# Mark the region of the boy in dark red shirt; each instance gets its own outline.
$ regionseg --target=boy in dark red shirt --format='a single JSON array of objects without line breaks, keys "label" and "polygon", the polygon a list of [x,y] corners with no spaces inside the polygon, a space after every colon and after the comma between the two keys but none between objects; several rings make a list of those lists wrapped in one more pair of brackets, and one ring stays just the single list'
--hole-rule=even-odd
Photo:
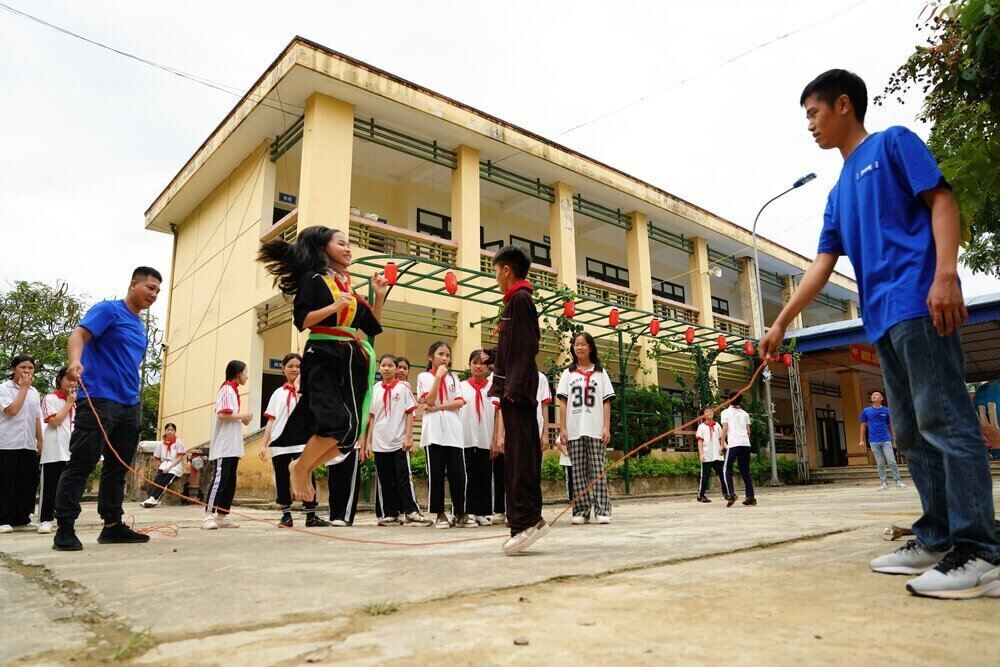
[{"label": "boy in dark red shirt", "polygon": [[524,550],[550,529],[542,517],[541,463],[536,412],[536,396],[538,385],[537,357],[540,337],[537,312],[532,296],[533,288],[526,279],[531,262],[524,250],[515,246],[506,246],[497,253],[493,261],[498,286],[504,293],[505,306],[499,328],[492,387],[488,395],[499,399],[505,437],[498,447],[504,455],[505,471],[506,510],[511,536],[502,546],[504,554],[512,555]]}]

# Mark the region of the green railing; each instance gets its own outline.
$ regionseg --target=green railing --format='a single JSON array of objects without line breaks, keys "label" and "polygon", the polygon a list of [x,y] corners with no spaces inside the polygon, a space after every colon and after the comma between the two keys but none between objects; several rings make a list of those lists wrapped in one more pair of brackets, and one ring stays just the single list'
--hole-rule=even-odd
[{"label": "green railing", "polygon": [[[554,292],[557,287],[558,283],[558,274],[554,270],[547,267],[536,264],[532,264],[529,270],[529,281],[537,287],[543,287]],[[494,270],[492,260],[496,253],[488,250],[481,250],[481,271],[485,273],[493,273]]]},{"label": "green railing", "polygon": [[494,165],[490,160],[480,162],[480,178],[501,186],[529,196],[534,197],[549,203],[554,202],[554,189],[550,186],[542,183],[540,179],[532,179]]},{"label": "green railing", "polygon": [[577,291],[581,296],[609,303],[622,308],[634,308],[636,303],[636,294],[628,289],[611,285],[588,277],[578,276],[577,280],[578,284]]},{"label": "green railing", "polygon": [[606,222],[626,230],[631,230],[632,224],[630,216],[619,209],[613,209],[588,200],[578,193],[573,196],[574,211],[592,218],[599,221]]},{"label": "green railing", "polygon": [[446,264],[456,264],[458,244],[441,238],[352,216],[350,220],[349,236],[352,243],[360,248],[380,254],[405,255],[410,257],[429,260]]},{"label": "green railing", "polygon": [[699,310],[695,307],[684,304],[653,295],[654,312],[666,318],[697,325],[699,318]]},{"label": "green railing", "polygon": [[715,313],[714,318],[716,328],[724,332],[740,336],[745,338],[749,338],[751,333],[751,328],[749,324],[741,320],[716,314]]}]

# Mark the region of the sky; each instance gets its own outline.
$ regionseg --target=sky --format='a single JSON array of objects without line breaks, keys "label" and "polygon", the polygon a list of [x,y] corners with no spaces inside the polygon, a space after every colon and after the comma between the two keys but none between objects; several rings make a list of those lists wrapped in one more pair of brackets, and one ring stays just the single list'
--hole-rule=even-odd
[{"label": "sky", "polygon": [[[926,36],[914,27],[926,0],[885,0],[661,2],[419,2],[95,2],[0,0],[4,3],[89,38],[167,66],[245,91],[296,33],[562,143],[749,228],[761,204],[809,171],[819,178],[768,207],[759,224],[760,233],[806,255],[813,256],[827,194],[840,172],[840,154],[815,147],[797,100],[803,86],[817,74],[833,67],[850,69],[865,78],[871,98],[882,90],[890,75]],[[74,292],[96,299],[123,295],[132,267],[143,263],[162,269],[168,281],[172,238],[144,229],[143,212],[235,103],[238,98],[107,51],[0,10],[0,88],[7,103],[0,106],[6,156],[0,163],[0,280],[66,281]],[[868,107],[868,130],[904,123],[926,139],[929,129],[916,121],[922,99],[918,90],[900,102]],[[1000,291],[1000,281],[962,269],[965,296]],[[162,318],[167,299],[161,298],[153,311]],[[837,269],[852,274],[844,258]]]}]

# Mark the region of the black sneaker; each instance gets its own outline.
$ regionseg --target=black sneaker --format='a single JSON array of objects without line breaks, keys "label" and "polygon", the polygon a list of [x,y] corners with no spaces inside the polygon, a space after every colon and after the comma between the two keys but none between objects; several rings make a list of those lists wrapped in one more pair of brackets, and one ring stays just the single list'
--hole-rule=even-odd
[{"label": "black sneaker", "polygon": [[83,549],[83,545],[75,534],[74,526],[59,524],[53,542],[53,549],[59,551],[79,551]]},{"label": "black sneaker", "polygon": [[712,501],[706,497],[702,496],[698,496],[696,501],[703,503],[711,503]]},{"label": "black sneaker", "polygon": [[757,501],[753,498],[748,498],[744,500],[742,504],[746,506],[755,506],[757,505]]},{"label": "black sneaker", "polygon": [[307,515],[305,526],[309,528],[318,527],[327,527],[332,526],[330,522],[315,515]]},{"label": "black sneaker", "polygon": [[279,526],[286,527],[293,527],[293,519],[291,513],[283,513],[281,518],[279,522]]},{"label": "black sneaker", "polygon": [[136,532],[121,522],[110,525],[105,525],[97,539],[99,544],[120,544],[145,543],[150,540],[149,535],[141,534]]}]

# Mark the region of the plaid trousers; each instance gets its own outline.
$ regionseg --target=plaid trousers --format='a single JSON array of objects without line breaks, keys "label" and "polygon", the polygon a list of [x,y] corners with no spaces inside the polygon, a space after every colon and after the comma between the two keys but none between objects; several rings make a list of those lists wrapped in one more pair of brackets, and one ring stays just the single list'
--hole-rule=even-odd
[{"label": "plaid trousers", "polygon": [[[569,441],[568,448],[573,470],[573,496],[578,497],[573,508],[573,516],[589,515],[590,507],[594,507],[596,515],[611,516],[611,507],[609,489],[605,475],[606,465],[606,448],[601,439],[584,436],[578,439]],[[589,483],[597,478],[596,483],[586,493],[582,493]]]}]

